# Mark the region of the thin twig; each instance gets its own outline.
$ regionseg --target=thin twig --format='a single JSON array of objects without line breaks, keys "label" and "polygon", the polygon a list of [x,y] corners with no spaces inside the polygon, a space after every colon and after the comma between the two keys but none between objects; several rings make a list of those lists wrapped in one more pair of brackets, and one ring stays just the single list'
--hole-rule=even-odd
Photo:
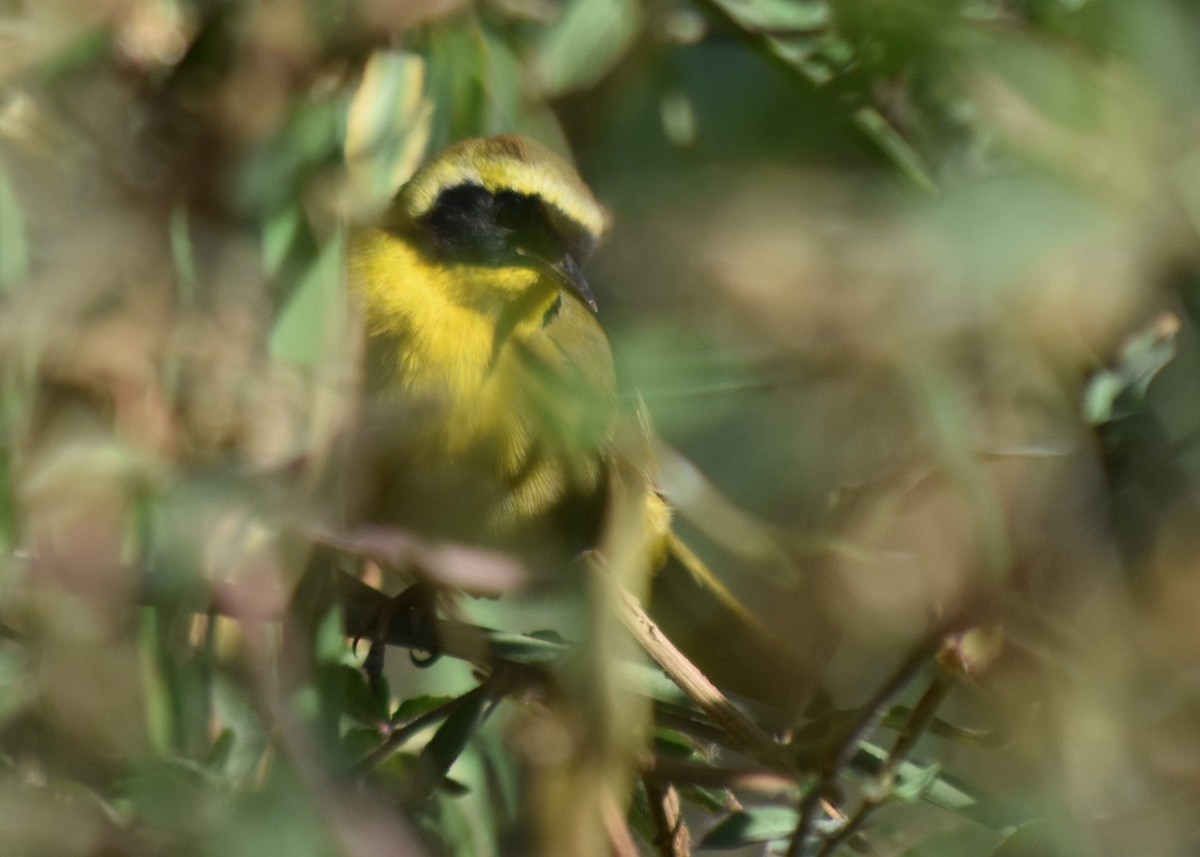
[{"label": "thin twig", "polygon": [[661,857],[689,857],[691,850],[690,834],[683,818],[681,804],[677,790],[671,785],[661,786],[644,778],[650,814],[656,833],[654,842]]},{"label": "thin twig", "polygon": [[653,766],[643,773],[643,778],[647,783],[656,785],[683,784],[705,788],[735,789],[766,794],[778,794],[793,791],[796,787],[796,781],[793,776],[747,767],[740,768],[718,767],[708,764],[693,763],[657,758]]},{"label": "thin twig", "polygon": [[618,608],[621,619],[640,646],[688,696],[719,726],[734,740],[737,749],[773,769],[787,772],[789,768],[782,755],[780,745],[741,712],[662,632],[631,594],[623,592]]},{"label": "thin twig", "polygon": [[804,794],[799,805],[799,818],[787,851],[787,857],[802,857],[808,852],[808,845],[814,831],[824,795],[828,788],[827,780],[823,777],[812,784]]},{"label": "thin twig", "polygon": [[857,723],[844,735],[831,759],[830,769],[840,771],[848,762],[861,742],[867,739],[874,731],[898,698],[912,683],[916,676],[934,657],[940,650],[947,631],[941,630],[925,639],[914,649],[889,680],[875,695],[864,709]]},{"label": "thin twig", "polygon": [[788,857],[801,857],[808,853],[820,807],[820,801],[831,789],[836,779],[852,758],[859,744],[872,734],[895,701],[941,648],[946,631],[941,630],[929,636],[914,649],[889,680],[862,710],[860,716],[827,756],[821,767],[821,775],[800,800],[799,819],[786,853]]},{"label": "thin twig", "polygon": [[613,857],[640,857],[640,853],[627,823],[623,812],[611,798],[605,801],[603,811],[605,828],[609,842],[610,850]]},{"label": "thin twig", "polygon": [[383,742],[364,756],[354,768],[360,776],[368,773],[380,765],[414,735],[436,722],[443,721],[460,708],[480,696],[490,692],[490,686],[486,682],[469,691],[415,718],[410,722],[392,730]]},{"label": "thin twig", "polygon": [[[888,782],[894,777],[896,768],[903,762],[933,720],[938,708],[956,682],[957,673],[940,666],[922,697],[912,711],[878,776],[881,781]],[[867,798],[843,828],[827,840],[817,857],[832,857],[838,848],[856,834],[875,811],[885,802],[887,795]]]},{"label": "thin twig", "polygon": [[935,717],[937,710],[956,682],[958,673],[940,665],[930,685],[913,710],[887,760],[887,769],[889,773],[905,760],[917,742],[925,733]]}]

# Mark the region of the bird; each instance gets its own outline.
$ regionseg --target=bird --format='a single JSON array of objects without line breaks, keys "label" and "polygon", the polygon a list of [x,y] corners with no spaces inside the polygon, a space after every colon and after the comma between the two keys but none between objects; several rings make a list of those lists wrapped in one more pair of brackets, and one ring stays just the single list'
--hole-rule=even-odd
[{"label": "bird", "polygon": [[[639,536],[647,541],[642,579],[629,582],[647,596],[649,578],[664,596],[654,613],[672,632],[688,639],[687,653],[718,682],[758,696],[789,684],[746,664],[791,663],[736,600],[672,533],[672,510],[654,484],[650,419],[621,413],[610,342],[597,317],[597,301],[581,269],[609,227],[610,216],[570,164],[543,144],[512,134],[461,140],[432,157],[401,186],[377,221],[353,230],[348,249],[350,290],[362,316],[367,341],[363,409],[345,446],[350,453],[343,461],[345,519],[353,525],[400,526],[424,538],[472,544],[514,553],[539,581],[561,582],[580,555],[596,549],[613,508],[614,482],[643,482],[646,490],[635,489]],[[640,437],[632,444],[618,431],[631,423]],[[429,610],[428,591],[418,609]]]},{"label": "bird", "polygon": [[545,566],[595,544],[603,516],[606,479],[605,453],[618,413],[615,373],[608,339],[596,317],[597,303],[581,269],[608,226],[609,216],[568,162],[543,145],[520,135],[460,140],[429,160],[401,187],[378,222],[353,231],[349,246],[349,282],[367,333],[364,409],[355,431],[347,515],[355,522],[399,523],[425,536],[515,550]]},{"label": "bird", "polygon": [[[541,854],[595,854],[607,840],[602,818],[625,800],[635,762],[631,736],[640,735],[648,704],[626,704],[628,692],[608,656],[613,620],[595,609],[588,580],[615,567],[586,559],[602,543],[619,461],[612,449],[620,411],[612,352],[596,315],[597,301],[581,269],[608,226],[609,216],[571,165],[547,147],[519,135],[463,139],[433,156],[400,187],[376,221],[352,227],[347,246],[347,282],[366,337],[361,404],[349,423],[334,464],[341,484],[342,523],[349,532],[377,526],[404,531],[427,543],[478,546],[516,556],[537,584],[571,586],[570,632],[581,636],[569,664],[539,672],[537,682],[556,688],[544,700],[568,748],[553,758],[525,751],[532,799],[528,808]],[[447,582],[421,568],[399,568],[419,581],[390,602],[375,593],[378,615],[364,619],[373,638],[364,666],[375,695],[390,704],[381,675],[386,628],[404,609],[407,628],[423,627],[447,601]],[[330,603],[324,596],[331,575],[316,573],[325,552],[318,545],[292,603],[301,624],[298,642],[314,652],[313,621]],[[337,739],[338,708],[325,699],[316,719],[319,730]],[[515,682],[505,667],[486,664],[482,670]],[[436,639],[421,665],[438,655]],[[586,820],[564,824],[572,810]]]}]

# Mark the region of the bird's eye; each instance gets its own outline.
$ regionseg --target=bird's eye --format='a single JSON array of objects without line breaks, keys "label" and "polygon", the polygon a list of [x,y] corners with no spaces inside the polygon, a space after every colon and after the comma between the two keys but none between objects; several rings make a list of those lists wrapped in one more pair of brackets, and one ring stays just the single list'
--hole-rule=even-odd
[{"label": "bird's eye", "polygon": [[508,230],[497,223],[497,201],[491,193],[480,185],[464,184],[445,189],[439,196],[434,206],[420,221],[430,245],[435,251],[446,256],[487,261],[498,258],[503,254],[510,241]]},{"label": "bird's eye", "polygon": [[517,234],[529,233],[543,228],[544,219],[540,203],[534,198],[507,192],[500,192],[495,195],[494,217],[496,224],[510,233]]},{"label": "bird's eye", "polygon": [[497,226],[505,232],[510,249],[545,258],[552,258],[557,255],[559,238],[542,202],[537,197],[501,191],[495,195],[494,219]]}]

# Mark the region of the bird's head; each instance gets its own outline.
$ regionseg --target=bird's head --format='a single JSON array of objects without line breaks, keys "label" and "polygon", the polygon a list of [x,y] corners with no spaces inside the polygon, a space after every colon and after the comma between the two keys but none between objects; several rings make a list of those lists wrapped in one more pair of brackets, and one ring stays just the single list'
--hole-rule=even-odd
[{"label": "bird's head", "polygon": [[580,268],[607,226],[608,216],[572,167],[548,148],[518,135],[460,140],[426,163],[399,191],[390,209],[386,228],[404,232],[441,264],[468,266],[474,271],[471,288],[496,292],[508,300],[518,300],[538,285],[562,288],[595,310],[595,300]]}]

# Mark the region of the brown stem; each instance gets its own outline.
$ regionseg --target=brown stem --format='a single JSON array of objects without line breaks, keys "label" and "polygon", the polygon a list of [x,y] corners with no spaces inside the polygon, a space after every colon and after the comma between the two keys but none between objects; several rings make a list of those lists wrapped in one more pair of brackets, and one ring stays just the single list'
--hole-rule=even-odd
[{"label": "brown stem", "polygon": [[690,835],[683,818],[681,805],[678,793],[674,787],[670,785],[663,787],[652,782],[648,778],[643,781],[647,792],[650,816],[654,824],[656,833],[654,842],[661,857],[690,857],[691,853]]},{"label": "brown stem", "polygon": [[632,595],[623,592],[618,608],[622,620],[640,646],[688,696],[719,726],[732,738],[740,751],[775,770],[787,772],[789,768],[782,756],[780,745],[743,714],[662,632]]}]

